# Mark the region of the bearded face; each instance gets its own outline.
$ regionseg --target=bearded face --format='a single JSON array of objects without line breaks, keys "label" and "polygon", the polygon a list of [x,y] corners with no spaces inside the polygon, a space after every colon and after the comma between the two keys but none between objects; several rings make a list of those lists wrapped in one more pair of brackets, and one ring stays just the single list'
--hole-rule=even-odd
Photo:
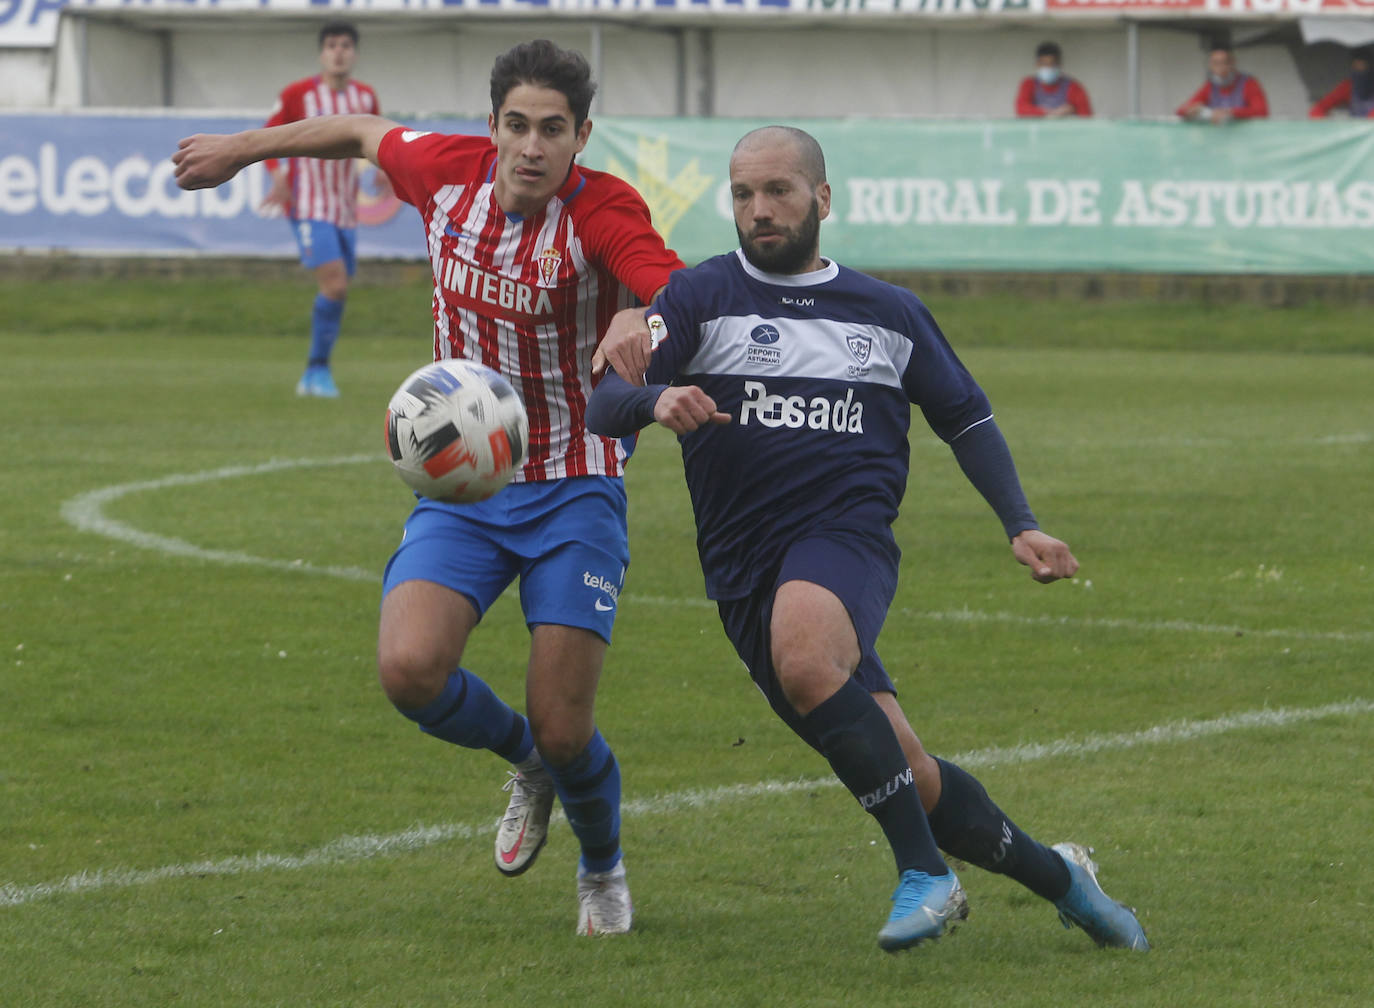
[{"label": "bearded face", "polygon": [[816,258],[819,242],[820,213],[819,202],[813,195],[804,217],[795,225],[790,227],[776,219],[750,223],[747,233],[737,220],[736,227],[741,247],[747,260],[761,271],[777,274],[795,274],[805,271]]}]

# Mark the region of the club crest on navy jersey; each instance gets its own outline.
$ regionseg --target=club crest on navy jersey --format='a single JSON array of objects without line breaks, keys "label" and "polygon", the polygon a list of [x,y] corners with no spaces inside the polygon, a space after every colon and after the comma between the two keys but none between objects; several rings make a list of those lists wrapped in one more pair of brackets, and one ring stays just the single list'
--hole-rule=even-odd
[{"label": "club crest on navy jersey", "polygon": [[847,344],[851,352],[860,365],[867,365],[871,354],[872,344],[872,337],[856,333],[847,336]]}]

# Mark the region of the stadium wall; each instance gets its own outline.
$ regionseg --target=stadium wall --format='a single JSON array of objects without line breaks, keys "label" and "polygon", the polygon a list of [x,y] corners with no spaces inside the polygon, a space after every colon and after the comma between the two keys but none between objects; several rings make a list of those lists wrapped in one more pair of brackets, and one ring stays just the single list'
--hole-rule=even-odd
[{"label": "stadium wall", "polygon": [[1345,50],[1329,42],[1307,45],[1309,15],[1358,11],[1368,23],[1368,0],[562,0],[8,0],[0,0],[0,16],[32,4],[51,34],[45,46],[6,46],[7,26],[0,21],[0,79],[14,84],[0,92],[0,107],[157,107],[266,111],[283,82],[315,70],[316,29],[331,16],[358,22],[364,37],[357,74],[377,87],[387,109],[410,114],[485,116],[486,76],[493,55],[521,40],[544,35],[592,57],[602,85],[598,115],[1009,117],[1017,82],[1034,68],[1033,47],[1048,37],[1061,42],[1067,71],[1085,83],[1100,117],[1167,116],[1204,79],[1205,47],[1215,37],[1231,37],[1240,48],[1241,67],[1264,82],[1275,118],[1297,118],[1349,68]]},{"label": "stadium wall", "polygon": [[[1127,36],[1120,25],[1068,28],[1043,25],[930,27],[907,22],[879,28],[852,26],[784,30],[754,26],[691,30],[684,35],[636,26],[599,25],[597,46],[590,25],[548,24],[434,25],[425,30],[365,23],[357,75],[377,88],[385,107],[411,113],[480,116],[489,111],[487,74],[494,55],[525,39],[541,36],[586,53],[599,48],[599,114],[657,116],[823,117],[853,115],[892,117],[1010,117],[1018,84],[1034,67],[1034,46],[1051,34],[1065,50],[1065,70],[1085,84],[1100,116],[1120,118],[1132,113],[1132,93],[1125,75]],[[86,28],[84,73],[76,21],[60,35],[52,104],[57,107],[142,106],[236,110],[269,109],[284,82],[316,71],[312,26],[172,30],[163,37],[165,60],[150,46],[148,31],[93,23]],[[1204,80],[1206,32],[1147,27],[1140,31],[1139,115],[1168,116]],[[1264,82],[1275,118],[1303,118],[1311,101],[1286,44],[1259,44],[1244,50],[1243,67]]]}]

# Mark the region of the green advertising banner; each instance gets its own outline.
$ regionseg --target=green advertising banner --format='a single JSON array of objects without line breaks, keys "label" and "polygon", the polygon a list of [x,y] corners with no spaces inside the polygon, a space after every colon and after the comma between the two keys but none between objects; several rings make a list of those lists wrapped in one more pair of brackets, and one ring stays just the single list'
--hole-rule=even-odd
[{"label": "green advertising banner", "polygon": [[[833,195],[832,213],[822,230],[822,251],[851,267],[873,270],[917,269],[1349,274],[1374,272],[1374,122],[1252,122],[1221,127],[1170,122],[813,120],[788,122],[813,134],[824,148]],[[597,120],[582,163],[623,176],[643,194],[668,242],[690,264],[736,246],[728,186],[728,157],[734,142],[758,121],[614,118]]]}]

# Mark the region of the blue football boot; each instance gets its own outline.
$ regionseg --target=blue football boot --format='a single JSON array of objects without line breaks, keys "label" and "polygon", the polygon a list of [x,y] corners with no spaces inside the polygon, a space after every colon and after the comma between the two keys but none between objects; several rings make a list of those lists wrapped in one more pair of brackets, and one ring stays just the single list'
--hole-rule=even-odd
[{"label": "blue football boot", "polygon": [[885,951],[894,952],[913,947],[926,940],[938,938],[968,916],[967,898],[954,872],[939,876],[934,876],[912,869],[903,872],[892,897],[893,909],[887,922],[879,932],[878,943]]},{"label": "blue football boot", "polygon": [[340,394],[327,365],[312,365],[307,367],[296,387],[296,395],[306,397],[337,398]]},{"label": "blue football boot", "polygon": [[1150,947],[1143,929],[1131,908],[1110,898],[1101,887],[1096,878],[1098,867],[1091,858],[1092,850],[1079,844],[1066,842],[1051,846],[1064,860],[1070,873],[1071,883],[1068,893],[1055,904],[1065,929],[1077,926],[1082,929],[1101,947],[1113,947],[1147,951]]}]

